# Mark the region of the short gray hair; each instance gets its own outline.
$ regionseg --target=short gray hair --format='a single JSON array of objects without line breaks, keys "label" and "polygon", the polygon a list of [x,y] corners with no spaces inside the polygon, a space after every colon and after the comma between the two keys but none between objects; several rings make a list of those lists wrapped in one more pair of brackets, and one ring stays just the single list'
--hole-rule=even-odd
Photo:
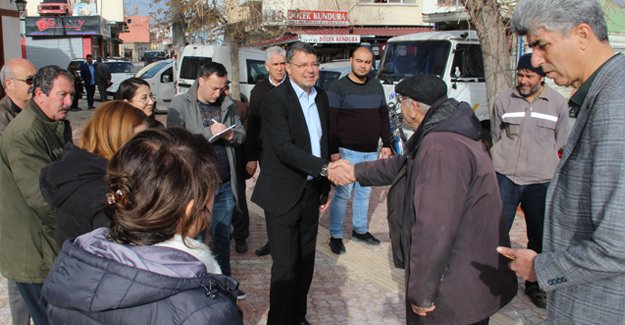
[{"label": "short gray hair", "polygon": [[312,54],[317,55],[316,49],[310,44],[302,42],[296,42],[289,46],[286,52],[287,53],[286,58],[287,58],[287,62],[291,62],[291,60],[297,51],[303,52],[306,54]]},{"label": "short gray hair", "polygon": [[38,70],[34,78],[34,84],[32,88],[32,93],[34,97],[35,91],[38,87],[44,94],[49,95],[53,87],[55,80],[60,77],[64,77],[71,82],[74,83],[74,76],[69,72],[57,66],[53,65],[49,65]]},{"label": "short gray hair", "polygon": [[583,23],[588,24],[592,29],[594,33],[600,41],[608,41],[607,29],[604,12],[598,0],[522,0],[515,10],[513,17],[510,24],[512,31],[519,35],[524,35],[531,34],[542,28],[548,31],[557,32],[565,37],[576,26]]},{"label": "short gray hair", "polygon": [[286,51],[282,48],[278,46],[274,46],[267,48],[265,51],[266,61],[264,62],[268,63],[272,57],[278,55],[286,57]]},{"label": "short gray hair", "polygon": [[6,80],[13,78],[13,72],[10,66],[10,64],[5,64],[0,70],[0,81],[3,88],[6,88],[6,83],[5,85]]}]

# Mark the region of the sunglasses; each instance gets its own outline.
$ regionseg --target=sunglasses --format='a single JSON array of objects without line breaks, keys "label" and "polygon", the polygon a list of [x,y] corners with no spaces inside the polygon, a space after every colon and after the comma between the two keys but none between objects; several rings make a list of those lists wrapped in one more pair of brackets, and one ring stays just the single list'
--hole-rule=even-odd
[{"label": "sunglasses", "polygon": [[25,83],[30,86],[34,84],[34,77],[30,76],[32,77],[27,77],[26,79],[12,78],[14,80],[21,81]]}]

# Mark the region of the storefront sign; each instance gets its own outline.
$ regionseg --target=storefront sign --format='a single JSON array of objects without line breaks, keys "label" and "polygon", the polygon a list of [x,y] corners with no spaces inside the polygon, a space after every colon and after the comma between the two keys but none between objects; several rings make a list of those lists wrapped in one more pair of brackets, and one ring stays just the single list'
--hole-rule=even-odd
[{"label": "storefront sign", "polygon": [[110,26],[107,25],[105,20],[98,16],[65,16],[51,17],[26,17],[25,22],[26,36],[40,36],[95,35],[101,35],[109,38],[111,34]]},{"label": "storefront sign", "polygon": [[318,35],[300,34],[299,37],[300,41],[308,43],[360,43],[360,35],[350,35],[352,34],[344,35]]},{"label": "storefront sign", "polygon": [[301,10],[288,10],[288,24],[292,25],[315,26],[346,26],[349,24],[347,11],[323,11]]}]

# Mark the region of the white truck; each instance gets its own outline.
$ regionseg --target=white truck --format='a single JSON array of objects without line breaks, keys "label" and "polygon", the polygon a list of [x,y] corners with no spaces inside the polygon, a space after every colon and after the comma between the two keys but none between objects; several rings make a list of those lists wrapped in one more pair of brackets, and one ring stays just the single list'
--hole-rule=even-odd
[{"label": "white truck", "polygon": [[377,78],[382,82],[388,104],[396,105],[396,94],[394,90],[395,84],[404,78],[422,74],[431,74],[439,76],[448,86],[448,96],[470,103],[483,127],[490,130],[489,113],[486,92],[484,70],[480,44],[474,31],[438,31],[405,35],[391,38],[387,43],[381,65],[378,71]]},{"label": "white truck", "polygon": [[[223,64],[228,72],[229,78],[232,75],[231,70],[230,47],[223,45],[195,45],[186,45],[182,54],[179,68],[177,66],[177,94],[185,93],[193,84],[197,78],[200,66],[213,61]],[[239,48],[239,75],[241,98],[242,101],[247,102],[252,88],[260,81],[267,78],[268,74],[264,66],[265,60],[265,55],[264,51],[253,48]]]}]

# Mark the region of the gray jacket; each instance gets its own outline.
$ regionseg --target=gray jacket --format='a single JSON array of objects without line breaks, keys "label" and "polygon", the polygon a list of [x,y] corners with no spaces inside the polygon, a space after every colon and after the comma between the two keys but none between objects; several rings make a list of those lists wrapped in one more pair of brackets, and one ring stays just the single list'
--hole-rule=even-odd
[{"label": "gray jacket", "polygon": [[540,286],[547,291],[548,324],[625,324],[625,112],[625,55],[619,54],[601,67],[586,96],[556,172],[547,193],[543,246],[543,253],[536,257],[534,264]]},{"label": "gray jacket", "polygon": [[[167,115],[167,127],[182,127],[194,133],[203,135],[209,140],[213,135],[209,127],[204,127],[202,116],[197,106],[197,97],[198,83],[197,79],[187,93],[178,95],[173,99]],[[230,171],[231,186],[235,200],[238,200],[237,189],[237,167],[236,162],[235,147],[242,145],[245,140],[245,130],[238,115],[236,113],[236,105],[229,97],[225,97],[222,102],[221,113],[222,121],[218,121],[228,126],[235,125],[233,129],[235,135],[231,142],[226,144],[226,149]]]},{"label": "gray jacket", "polygon": [[548,86],[544,86],[543,92],[530,104],[516,89],[512,88],[503,92],[496,98],[491,119],[491,129],[493,144],[491,154],[496,172],[505,176],[517,185],[525,185],[549,182],[559,162],[558,151],[566,142],[568,134],[568,106],[564,97]]}]

